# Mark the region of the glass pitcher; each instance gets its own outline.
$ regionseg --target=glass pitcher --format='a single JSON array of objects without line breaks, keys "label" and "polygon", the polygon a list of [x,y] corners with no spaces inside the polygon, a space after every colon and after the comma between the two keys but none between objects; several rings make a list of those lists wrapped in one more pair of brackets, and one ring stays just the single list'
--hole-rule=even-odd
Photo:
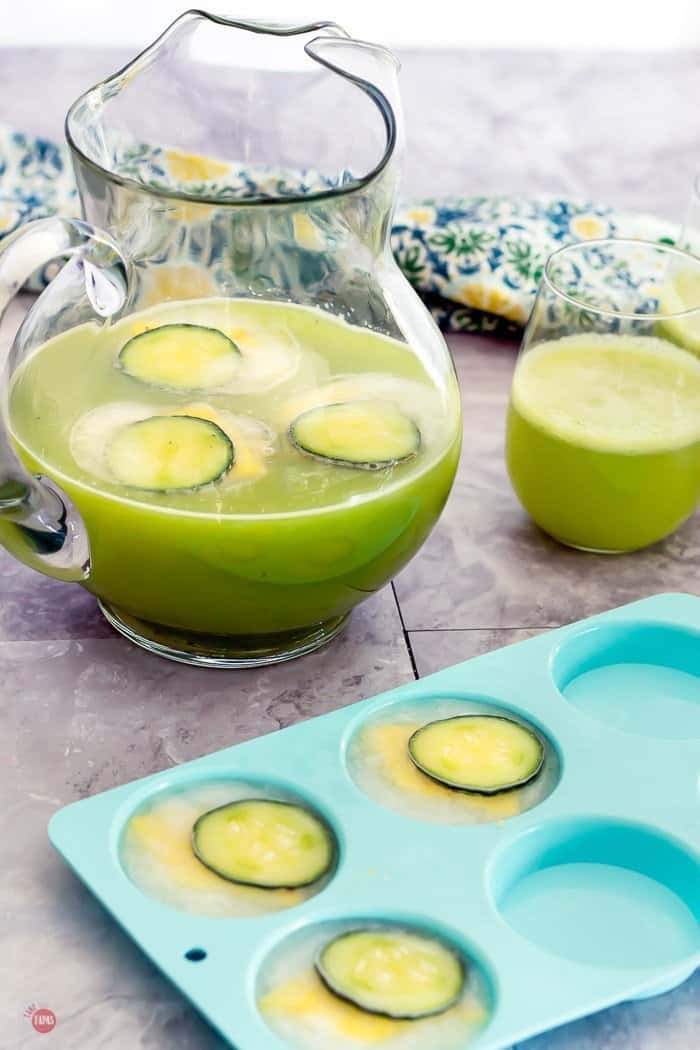
[{"label": "glass pitcher", "polygon": [[33,305],[15,338],[6,364],[0,507],[0,539],[18,558],[48,575],[79,582],[96,596],[107,620],[134,642],[169,658],[214,666],[248,666],[283,660],[312,650],[338,634],[353,607],[387,582],[416,552],[437,520],[454,479],[461,441],[459,394],[449,354],[440,333],[392,258],[389,242],[402,142],[396,59],[384,48],[351,39],[331,22],[289,27],[238,22],[188,11],[127,67],[81,96],[65,121],[85,219],[54,218],[31,224],[8,239],[0,257],[0,308],[37,267],[65,260],[57,276]]}]

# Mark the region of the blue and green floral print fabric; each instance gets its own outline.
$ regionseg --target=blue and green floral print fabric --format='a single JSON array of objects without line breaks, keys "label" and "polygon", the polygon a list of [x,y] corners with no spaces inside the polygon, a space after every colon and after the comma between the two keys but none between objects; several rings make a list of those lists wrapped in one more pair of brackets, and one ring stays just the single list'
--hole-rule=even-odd
[{"label": "blue and green floral print fabric", "polygon": [[[551,252],[562,245],[599,237],[626,236],[673,244],[674,226],[649,216],[630,214],[589,202],[578,202],[545,195],[521,198],[503,195],[427,200],[398,207],[391,238],[395,255],[404,273],[427,302],[441,327],[448,331],[489,332],[516,332],[526,323],[545,261]],[[56,213],[78,214],[79,208],[67,147],[0,126],[0,239],[24,223]],[[211,158],[163,148],[141,147],[120,158],[122,172],[163,191],[173,187],[192,196],[217,196],[224,200],[252,194],[282,196],[332,185],[310,171],[295,176],[267,171],[265,175]],[[38,273],[31,282],[37,291],[47,281],[48,273]]]}]

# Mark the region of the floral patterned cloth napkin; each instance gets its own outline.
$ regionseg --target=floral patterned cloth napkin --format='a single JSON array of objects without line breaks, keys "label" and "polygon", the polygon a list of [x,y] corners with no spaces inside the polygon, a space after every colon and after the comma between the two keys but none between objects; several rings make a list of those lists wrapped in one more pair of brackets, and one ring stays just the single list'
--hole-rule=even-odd
[{"label": "floral patterned cloth napkin", "polygon": [[[396,211],[392,240],[395,256],[407,277],[427,302],[441,327],[447,331],[516,333],[527,321],[544,264],[550,252],[565,244],[598,237],[623,236],[672,243],[677,230],[673,224],[644,215],[630,214],[586,201],[573,201],[550,196],[516,197],[500,195],[423,201],[402,206]],[[23,223],[57,213],[78,214],[79,208],[67,147],[0,126],[0,239]],[[221,162],[166,150],[142,148],[134,154],[135,174],[142,178],[145,164],[149,173],[194,193],[211,192],[213,186],[223,199],[251,189],[250,172],[227,170]],[[298,187],[276,178],[274,192],[294,192]],[[31,285],[37,291],[47,279],[45,274],[36,274]]]}]

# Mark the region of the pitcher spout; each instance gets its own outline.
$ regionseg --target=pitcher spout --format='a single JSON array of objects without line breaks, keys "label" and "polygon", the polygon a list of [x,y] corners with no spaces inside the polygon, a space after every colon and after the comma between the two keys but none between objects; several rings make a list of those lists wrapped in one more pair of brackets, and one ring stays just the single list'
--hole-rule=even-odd
[{"label": "pitcher spout", "polygon": [[85,93],[73,104],[66,118],[66,136],[72,150],[83,204],[111,187],[150,195],[152,208],[167,208],[166,199],[211,205],[306,201],[362,188],[385,168],[401,141],[396,57],[384,47],[354,40],[333,21],[293,25],[238,21],[195,10],[186,12],[127,66]]}]

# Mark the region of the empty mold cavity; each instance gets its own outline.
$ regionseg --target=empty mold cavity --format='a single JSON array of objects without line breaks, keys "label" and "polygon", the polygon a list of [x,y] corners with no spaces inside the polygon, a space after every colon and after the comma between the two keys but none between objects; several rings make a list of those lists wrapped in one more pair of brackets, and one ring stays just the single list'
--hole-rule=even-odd
[{"label": "empty mold cavity", "polygon": [[700,866],[695,858],[675,841],[639,825],[594,820],[552,822],[523,835],[498,856],[492,868],[492,891],[501,916],[523,937],[551,953],[584,964],[636,970],[664,967],[692,960],[700,950]]},{"label": "empty mold cavity", "polygon": [[[323,921],[295,931],[274,947],[262,964],[256,986],[258,1009],[268,1025],[288,1046],[303,1050],[357,1050],[361,1046],[378,1045],[385,1050],[463,1050],[493,1015],[493,986],[481,961],[455,937],[445,930],[433,928],[422,922],[361,917],[353,919]],[[414,1021],[399,1021],[366,1012],[336,996],[327,989],[316,974],[314,962],[324,945],[342,933],[362,927],[387,925],[441,938],[459,952],[465,967],[466,979],[463,995],[457,1003],[443,1014]]]},{"label": "empty mold cavity", "polygon": [[618,624],[595,627],[576,635],[563,643],[554,658],[553,673],[557,687],[568,700],[591,716],[628,732],[663,738],[700,737],[700,632],[652,623],[648,624]]},{"label": "empty mold cavity", "polygon": [[197,819],[206,812],[234,801],[249,798],[274,799],[303,805],[324,822],[335,843],[336,864],[338,856],[337,838],[327,819],[305,800],[292,792],[274,785],[220,778],[216,780],[189,781],[158,791],[146,799],[130,814],[120,834],[120,858],[123,869],[131,881],[147,895],[171,907],[193,914],[224,918],[244,918],[268,914],[299,905],[322,890],[333,876],[335,866],[323,877],[309,886],[296,889],[261,889],[230,882],[211,871],[196,857],[192,845],[192,828]]},{"label": "empty mold cavity", "polygon": [[[346,763],[349,774],[359,789],[380,805],[413,819],[448,824],[478,824],[502,821],[531,809],[550,795],[560,779],[560,761],[556,750],[544,732],[517,713],[487,698],[429,698],[401,701],[384,706],[354,725],[346,750]],[[429,722],[468,714],[495,715],[514,720],[537,734],[544,746],[544,761],[540,773],[525,786],[491,795],[484,795],[452,789],[437,782],[416,768],[408,755],[408,741],[414,730]]]}]

